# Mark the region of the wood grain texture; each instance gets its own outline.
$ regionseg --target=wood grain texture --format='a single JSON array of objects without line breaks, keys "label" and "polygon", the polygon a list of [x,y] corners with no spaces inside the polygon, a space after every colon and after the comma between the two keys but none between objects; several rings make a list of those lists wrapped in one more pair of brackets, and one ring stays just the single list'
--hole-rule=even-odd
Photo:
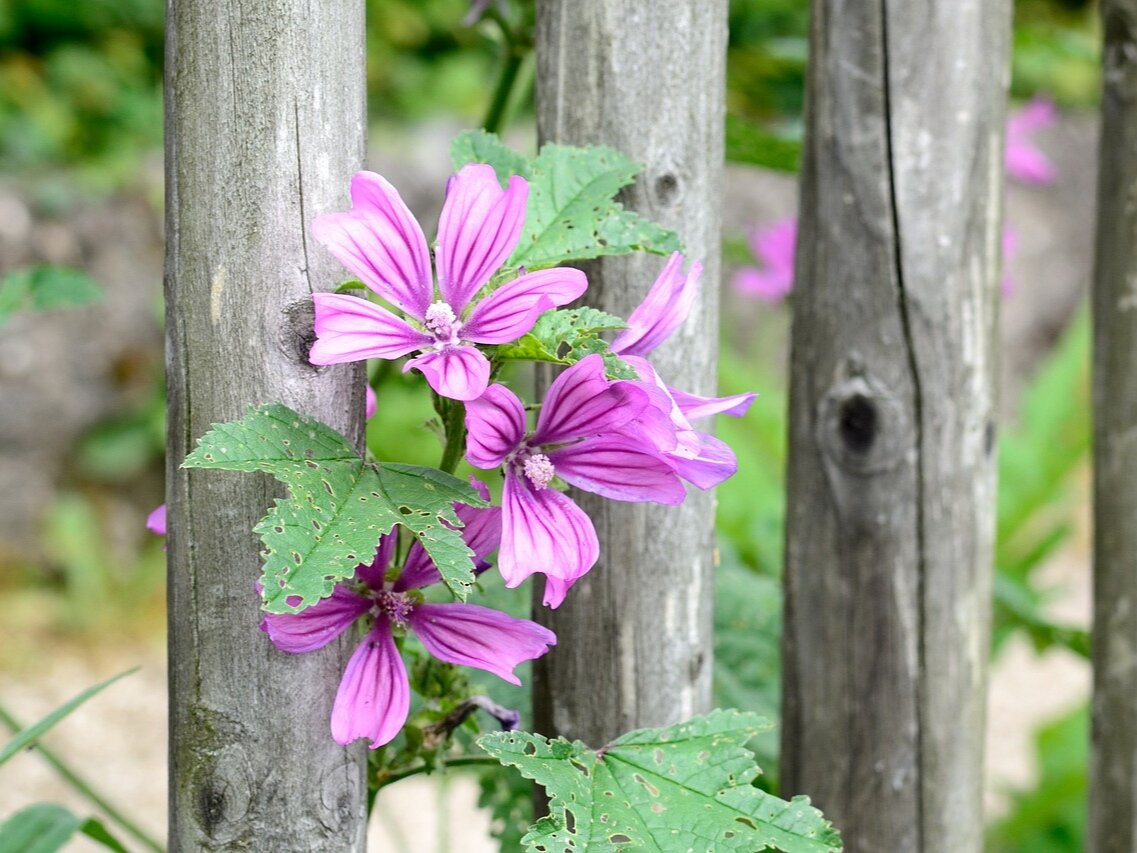
[{"label": "wood grain texture", "polygon": [[1102,118],[1100,149],[1095,273],[1093,282],[1094,492],[1094,601],[1093,646],[1094,682],[1090,814],[1087,849],[1093,853],[1129,853],[1137,848],[1137,443],[1137,370],[1133,369],[1137,346],[1137,1],[1107,0],[1101,4],[1104,36]]},{"label": "wood grain texture", "polygon": [[784,794],[808,793],[842,831],[847,851],[979,851],[982,843],[981,790],[995,490],[995,348],[1004,119],[1008,63],[1009,7],[1006,3],[870,2],[855,4],[821,0],[813,4],[792,346],[787,524],[782,771]]},{"label": "wood grain texture", "polygon": [[[633,0],[539,0],[537,5],[538,127],[542,142],[612,145],[647,166],[621,199],[625,205],[679,232],[689,259],[701,258],[705,264],[700,297],[683,327],[651,357],[661,375],[672,385],[704,394],[714,392],[717,348],[724,84],[727,10],[725,0],[663,0],[649,4]],[[596,747],[633,728],[673,723],[709,708],[712,667],[713,496],[693,490],[682,507],[619,503],[573,493],[594,520],[600,539],[600,561],[555,612],[536,606],[538,618],[558,634],[558,647],[537,662],[533,692],[537,730],[579,738]],[[589,263],[587,304],[624,316],[640,301],[664,265],[663,257],[644,254]]]},{"label": "wood grain texture", "polygon": [[329,736],[330,709],[349,649],[342,643],[312,654],[292,656],[277,651],[258,629],[259,539],[250,531],[281,491],[267,476],[180,469],[179,464],[212,423],[240,418],[251,404],[277,401],[324,420],[361,446],[364,392],[361,374],[352,367],[315,368],[306,359],[313,337],[310,293],[332,289],[345,273],[311,238],[308,225],[317,213],[346,207],[349,176],[361,166],[365,136],[363,0],[229,0],[168,0],[166,54],[166,304],[167,308],[170,727],[170,850],[363,850],[366,806],[363,747],[341,748]]}]

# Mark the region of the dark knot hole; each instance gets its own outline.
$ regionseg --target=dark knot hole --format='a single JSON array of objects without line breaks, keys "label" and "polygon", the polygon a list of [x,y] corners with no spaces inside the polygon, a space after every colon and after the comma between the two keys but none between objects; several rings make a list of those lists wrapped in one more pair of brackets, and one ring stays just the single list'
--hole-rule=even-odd
[{"label": "dark knot hole", "polygon": [[850,398],[843,403],[840,410],[839,431],[841,439],[849,450],[864,455],[873,447],[879,428],[877,408],[869,398],[859,394]]}]

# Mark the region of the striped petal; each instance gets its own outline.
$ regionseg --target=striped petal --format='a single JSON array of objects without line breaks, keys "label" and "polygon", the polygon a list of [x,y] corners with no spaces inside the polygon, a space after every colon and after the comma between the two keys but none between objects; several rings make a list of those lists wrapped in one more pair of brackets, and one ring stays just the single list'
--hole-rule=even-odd
[{"label": "striped petal", "polygon": [[611,382],[606,378],[604,364],[600,355],[593,353],[562,372],[552,384],[546,394],[531,445],[554,444],[617,430],[626,423],[636,418],[650,403],[646,394],[629,382]]},{"label": "striped petal", "polygon": [[377,294],[421,321],[434,293],[428,248],[421,228],[393,186],[378,174],[362,170],[351,181],[351,211],[323,214],[312,222],[312,233],[342,264]]},{"label": "striped petal", "polygon": [[648,501],[671,505],[681,503],[685,497],[685,489],[671,466],[657,454],[638,447],[628,439],[620,436],[600,436],[550,452],[548,456],[555,468],[556,474],[572,485],[610,499],[634,502]]},{"label": "striped petal", "polygon": [[490,364],[483,354],[472,346],[459,345],[438,351],[427,352],[407,362],[402,371],[416,369],[423,373],[432,389],[441,396],[460,401],[474,400],[483,394],[487,388],[490,371]]},{"label": "striped petal", "polygon": [[310,363],[322,365],[358,361],[370,358],[395,359],[434,343],[434,338],[418,331],[389,311],[364,299],[347,295],[318,293],[313,295],[315,310],[315,330],[317,338],[309,355]]},{"label": "striped petal", "polygon": [[485,164],[466,164],[450,181],[439,222],[436,258],[440,292],[457,316],[511,254],[522,233],[529,184],[521,177],[511,176],[507,190],[503,190],[492,167]]},{"label": "striped petal", "polygon": [[409,618],[410,625],[429,653],[440,660],[450,663],[477,668],[492,673],[513,684],[521,683],[513,671],[522,662],[542,656],[556,641],[555,635],[547,629],[529,620],[515,618],[493,609],[471,604],[451,603],[447,604],[423,604],[416,607]]},{"label": "striped petal", "polygon": [[526,417],[523,405],[516,395],[503,385],[495,384],[487,388],[482,396],[466,404],[467,449],[465,458],[475,467],[485,469],[497,468],[522,442],[526,428]]},{"label": "striped petal", "polygon": [[501,344],[514,341],[531,330],[540,315],[549,309],[567,304],[582,295],[587,288],[587,280],[583,272],[569,268],[553,268],[524,275],[502,286],[479,301],[461,331],[462,338],[485,344]]},{"label": "striped petal", "polygon": [[371,739],[370,748],[374,749],[393,740],[406,721],[410,704],[409,684],[405,667],[394,642],[387,617],[379,617],[374,627],[358,646],[349,661],[337,692],[331,716],[331,729],[334,740],[340,744],[348,744],[359,738]]},{"label": "striped petal", "polygon": [[277,648],[282,651],[294,654],[309,652],[323,647],[339,636],[367,611],[370,605],[369,600],[343,587],[337,586],[331,596],[295,614],[266,614],[259,626]]},{"label": "striped petal", "polygon": [[642,302],[634,309],[628,319],[628,328],[620,332],[611,344],[611,350],[618,354],[646,356],[674,332],[686,318],[697,295],[699,279],[702,271],[702,263],[695,261],[686,275],[682,273],[683,256],[677,252],[671,255],[664,269],[652,286]]}]

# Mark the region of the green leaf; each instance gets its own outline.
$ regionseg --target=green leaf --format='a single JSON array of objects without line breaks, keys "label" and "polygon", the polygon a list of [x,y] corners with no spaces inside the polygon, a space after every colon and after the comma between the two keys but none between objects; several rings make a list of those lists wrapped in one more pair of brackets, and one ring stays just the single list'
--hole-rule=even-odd
[{"label": "green leaf", "polygon": [[620,152],[606,147],[577,148],[546,144],[530,167],[530,187],[524,232],[508,265],[532,270],[555,266],[565,262],[642,251],[665,254],[682,248],[677,235],[624,208],[612,198],[623,187],[631,183],[642,167]]},{"label": "green leaf", "polygon": [[790,853],[824,853],[841,849],[839,834],[803,796],[786,803],[750,784],[760,771],[743,744],[770,725],[755,714],[720,710],[664,729],[645,729],[626,734],[597,752],[577,741],[551,740],[535,734],[504,732],[484,735],[477,742],[494,757],[546,788],[550,798],[550,814],[532,827],[524,839],[530,851],[585,853],[589,851],[676,850],[753,851],[774,848]]},{"label": "green leaf", "polygon": [[265,609],[274,613],[295,613],[330,595],[336,583],[352,575],[357,565],[372,560],[380,537],[402,524],[420,540],[453,594],[463,601],[473,581],[472,555],[455,528],[462,526],[451,503],[484,505],[474,490],[465,483],[438,470],[407,465],[366,463],[340,434],[315,419],[305,417],[278,403],[250,409],[242,420],[214,425],[184,462],[182,467],[266,472],[286,485],[289,491],[254,528],[265,545],[262,581]]},{"label": "green leaf", "polygon": [[72,838],[79,831],[108,849],[121,853],[128,853],[127,849],[95,818],[79,818],[63,806],[51,803],[37,803],[20,810],[0,824],[0,853],[53,853],[63,848]]},{"label": "green leaf", "polygon": [[456,171],[468,163],[486,163],[494,167],[496,173],[504,188],[510,176],[519,175],[528,179],[530,176],[528,159],[504,145],[497,136],[498,135],[480,129],[464,131],[451,142],[451,162]]},{"label": "green leaf", "polygon": [[37,722],[18,733],[0,749],[0,766],[5,763],[21,750],[31,745],[55,725],[92,697],[116,681],[134,672],[137,667],[117,675],[85,690]]},{"label": "green leaf", "polygon": [[0,328],[16,313],[23,311],[39,311],[87,304],[102,297],[102,290],[88,275],[78,269],[49,265],[37,265],[16,270],[0,278]]},{"label": "green leaf", "polygon": [[617,355],[610,353],[608,343],[600,337],[600,332],[626,328],[626,323],[619,317],[588,307],[546,311],[540,317],[532,330],[517,341],[497,348],[496,356],[501,359],[540,361],[570,366],[590,354],[598,353],[604,356],[607,374],[610,379],[638,379],[634,369]]},{"label": "green leaf", "polygon": [[800,140],[782,138],[764,131],[757,125],[729,113],[726,120],[725,143],[727,161],[750,164],[784,172],[795,173],[800,171],[802,145]]}]

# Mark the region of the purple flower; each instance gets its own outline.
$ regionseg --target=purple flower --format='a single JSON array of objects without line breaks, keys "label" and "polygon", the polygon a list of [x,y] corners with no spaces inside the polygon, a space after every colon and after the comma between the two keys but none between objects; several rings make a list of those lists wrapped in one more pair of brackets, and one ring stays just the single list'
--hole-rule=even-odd
[{"label": "purple flower", "polygon": [[451,178],[439,223],[435,263],[438,281],[437,293],[432,278],[430,256],[423,232],[396,191],[383,177],[371,172],[356,173],[351,184],[352,210],[321,215],[312,224],[313,235],[375,293],[398,308],[411,322],[365,299],[339,294],[314,294],[316,339],[309,361],[321,365],[375,358],[394,359],[418,352],[403,368],[420,370],[437,394],[462,401],[478,398],[488,385],[490,362],[473,344],[506,344],[529,332],[540,313],[578,298],[588,286],[583,272],[568,268],[552,268],[522,275],[479,299],[474,299],[514,250],[522,231],[529,184],[521,177],[511,176],[508,189],[503,190],[491,165],[469,163]]},{"label": "purple flower", "polygon": [[749,242],[752,253],[761,262],[762,267],[744,267],[737,270],[733,278],[733,284],[737,292],[756,297],[763,301],[771,303],[781,301],[792,291],[794,276],[794,260],[797,226],[795,217],[789,217],[764,227],[753,228],[749,234]]},{"label": "purple flower", "polygon": [[499,383],[489,387],[483,396],[466,404],[467,460],[476,467],[490,469],[505,465],[501,542],[497,563],[507,587],[516,587],[534,571],[547,575],[544,603],[552,608],[560,605],[569,587],[595,564],[600,551],[592,520],[566,495],[550,486],[555,475],[579,488],[616,500],[678,504],[686,494],[672,467],[655,452],[654,448],[618,431],[652,407],[647,394],[633,383],[607,381],[602,358],[594,353],[564,371],[550,386],[533,432],[528,433],[524,406],[515,394]]},{"label": "purple flower", "polygon": [[1037,96],[1009,117],[1006,128],[1005,155],[1005,168],[1008,176],[1023,183],[1040,185],[1051,184],[1055,179],[1056,173],[1052,163],[1030,138],[1035,131],[1052,125],[1056,120],[1057,112],[1053,101],[1041,96]]},{"label": "purple flower", "polygon": [[366,387],[365,416],[367,420],[371,419],[375,414],[377,410],[377,399],[374,391],[369,384]]},{"label": "purple flower", "polygon": [[146,523],[146,528],[155,534],[165,536],[167,533],[167,516],[166,505],[162,504],[157,507],[147,516]]},{"label": "purple flower", "polygon": [[[556,641],[555,635],[541,625],[481,606],[461,603],[426,604],[417,590],[440,579],[438,572],[417,540],[411,547],[403,570],[392,583],[385,578],[396,548],[396,535],[382,536],[373,563],[357,568],[354,582],[338,586],[330,597],[296,614],[267,614],[259,626],[279,649],[293,654],[314,651],[331,642],[361,618],[373,623],[348,662],[333,705],[330,730],[337,743],[347,744],[361,737],[369,738],[374,749],[392,740],[405,723],[409,711],[410,691],[406,670],[395,641],[395,628],[412,631],[431,655],[446,662],[482,669],[515,684],[521,683],[513,671],[519,663],[542,656]],[[465,525],[462,536],[481,561],[497,547],[501,529],[499,508],[474,508],[458,505],[457,510]]]},{"label": "purple flower", "polygon": [[629,316],[628,327],[615,338],[610,348],[633,366],[642,381],[638,384],[651,400],[651,411],[625,426],[621,431],[652,445],[679,476],[701,489],[711,488],[731,476],[738,469],[735,455],[726,444],[706,433],[695,430],[689,421],[720,413],[742,416],[756,397],[754,393],[746,393],[722,398],[704,397],[687,393],[666,385],[645,357],[670,336],[686,318],[695,299],[702,267],[695,261],[686,275],[682,273],[683,255],[674,253],[644,299]]}]

